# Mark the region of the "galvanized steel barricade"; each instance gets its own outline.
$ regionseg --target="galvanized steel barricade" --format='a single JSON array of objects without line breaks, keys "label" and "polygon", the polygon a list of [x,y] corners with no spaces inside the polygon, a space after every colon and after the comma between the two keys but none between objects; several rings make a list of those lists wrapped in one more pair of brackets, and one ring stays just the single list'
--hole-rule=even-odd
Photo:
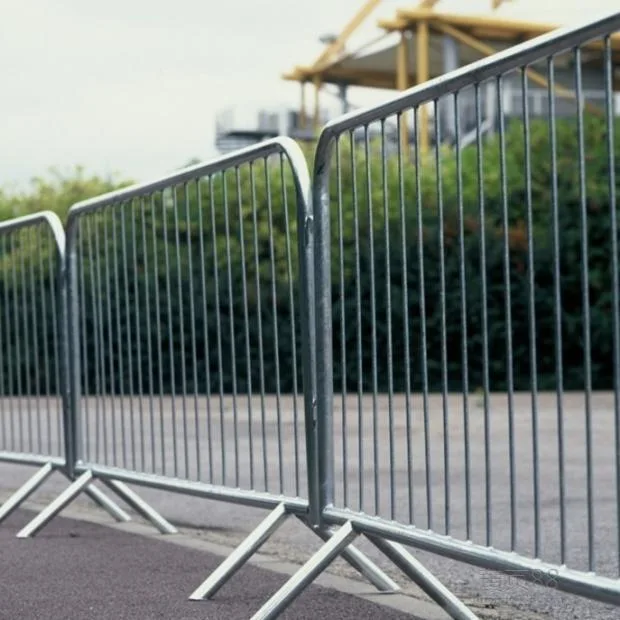
[{"label": "galvanized steel barricade", "polygon": [[[66,296],[66,284],[64,268],[65,250],[65,232],[59,219],[53,212],[44,211],[0,222],[0,461],[23,465],[40,466],[36,473],[4,501],[0,508],[0,523],[4,520],[38,489],[56,470],[71,480],[72,472],[66,457],[66,447],[70,442],[72,422],[67,403],[67,369],[66,326],[63,319]],[[117,506],[96,487],[88,485],[84,491],[102,507],[115,515],[121,514]]]},{"label": "galvanized steel barricade", "polygon": [[[76,481],[17,534],[22,537],[32,536],[94,480],[100,480],[164,533],[173,533],[175,528],[125,484],[129,483],[273,510],[242,546],[192,596],[199,599],[212,595],[291,513],[307,522],[308,502],[306,455],[315,463],[315,445],[306,449],[304,416],[313,416],[314,320],[310,301],[313,297],[313,250],[309,196],[310,182],[304,155],[294,142],[282,137],[210,162],[192,166],[150,183],[133,186],[72,206],[67,221],[67,312],[70,385],[67,406],[72,415],[74,433],[66,451]],[[383,591],[397,586],[353,547],[343,556]],[[325,540],[331,532],[314,530]]]},{"label": "galvanized steel barricade", "polygon": [[0,506],[0,522],[4,519],[55,470],[64,468],[63,380],[64,376],[61,327],[58,312],[63,293],[62,270],[65,248],[65,236],[61,222],[53,212],[43,212],[0,222],[0,364],[0,461],[39,466],[39,470],[29,482]]},{"label": "galvanized steel barricade", "polygon": [[[316,250],[317,390],[320,504],[316,524],[341,526],[336,535],[257,613],[257,619],[281,610],[359,534],[363,534],[456,619],[475,615],[407,552],[400,543],[612,604],[620,604],[618,524],[620,515],[620,350],[617,193],[619,129],[613,103],[613,69],[619,62],[620,12],[584,26],[557,31],[416,87],[380,106],[346,115],[324,127],[317,149],[313,182]],[[542,82],[547,105],[535,120],[530,95]],[[602,105],[584,98],[585,80],[606,92]],[[503,106],[519,92],[519,113],[509,115]],[[466,109],[474,109],[474,126],[463,126]],[[565,102],[561,116],[556,108],[559,97]],[[579,555],[584,540],[588,556]],[[421,134],[430,120],[430,134]]]}]

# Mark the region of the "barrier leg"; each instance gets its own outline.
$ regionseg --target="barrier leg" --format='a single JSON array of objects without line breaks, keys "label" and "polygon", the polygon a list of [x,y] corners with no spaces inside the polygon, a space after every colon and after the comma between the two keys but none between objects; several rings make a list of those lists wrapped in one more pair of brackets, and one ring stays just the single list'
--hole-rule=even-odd
[{"label": "barrier leg", "polygon": [[259,549],[289,516],[285,504],[279,504],[249,535],[190,596],[190,600],[200,600],[212,597]]},{"label": "barrier leg", "polygon": [[351,523],[347,523],[337,530],[321,548],[270,598],[250,620],[271,620],[277,618],[282,611],[292,603],[294,599],[324,571],[334,559],[344,551],[357,535]]},{"label": "barrier leg", "polygon": [[103,492],[92,484],[90,484],[84,489],[84,493],[88,495],[91,499],[110,515],[118,522],[127,522],[131,521],[130,515],[126,512],[117,504]]},{"label": "barrier leg", "polygon": [[39,531],[60,512],[76,498],[87,485],[89,485],[93,477],[91,471],[86,471],[78,478],[42,511],[16,534],[18,538],[27,538],[34,535]]},{"label": "barrier leg", "polygon": [[49,476],[53,473],[54,469],[51,463],[47,463],[42,467],[6,500],[0,507],[0,524],[11,514],[35,491],[42,485]]},{"label": "barrier leg", "polygon": [[[396,592],[400,591],[400,587],[389,577],[373,562],[362,552],[352,545],[350,545],[341,554],[342,558],[346,561],[363,576],[380,592]],[[318,529],[311,526],[302,518],[299,519],[326,543],[335,533],[329,529]]]},{"label": "barrier leg", "polygon": [[17,534],[17,538],[27,538],[34,535],[39,531],[83,492],[85,493],[119,522],[127,522],[132,519],[124,510],[93,485],[93,473],[89,470],[82,474],[67,487],[63,492],[44,509]]},{"label": "barrier leg", "polygon": [[[25,538],[35,534],[55,516],[75,499],[82,491],[119,522],[127,522],[131,520],[131,516],[105,494],[92,484],[93,476],[92,471],[86,471],[64,491],[34,519],[18,533],[18,538]],[[141,515],[148,520],[163,534],[172,534],[177,532],[176,528],[138,495],[126,485],[118,481],[103,479],[101,481],[110,489]]]},{"label": "barrier leg", "polygon": [[152,523],[155,528],[162,534],[176,534],[178,530],[159,513],[136,493],[123,483],[119,481],[102,479],[102,482],[122,499],[139,514]]},{"label": "barrier leg", "polygon": [[[131,521],[131,516],[100,490],[91,483],[83,489],[84,493],[90,497],[98,506],[107,512],[118,522],[127,522]],[[71,483],[74,481],[64,472],[69,482]]]},{"label": "barrier leg", "polygon": [[477,616],[430,572],[401,545],[375,536],[366,535],[367,538],[431,598],[455,620],[477,620]]}]

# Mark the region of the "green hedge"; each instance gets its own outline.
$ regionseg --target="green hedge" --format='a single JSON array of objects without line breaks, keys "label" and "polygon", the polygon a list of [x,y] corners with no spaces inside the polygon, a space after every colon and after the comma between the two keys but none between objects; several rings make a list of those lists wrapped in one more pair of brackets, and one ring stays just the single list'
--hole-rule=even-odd
[{"label": "green hedge", "polygon": [[[421,161],[421,195],[423,226],[424,291],[429,389],[442,390],[442,327],[440,234],[443,230],[445,287],[447,381],[450,391],[463,389],[463,373],[460,270],[463,263],[466,281],[468,388],[477,390],[484,386],[483,312],[481,242],[484,237],[486,253],[489,383],[491,390],[505,390],[508,384],[506,299],[502,177],[499,138],[484,142],[483,153],[484,223],[480,220],[477,148],[469,147],[462,152],[462,185],[464,261],[460,249],[456,155],[452,152],[442,154],[440,184],[433,161]],[[393,378],[394,390],[405,389],[405,316],[409,318],[411,385],[416,391],[423,387],[421,335],[422,329],[417,210],[414,167],[406,162],[401,193],[397,162],[392,158],[384,170],[376,163],[368,169],[362,153],[356,159],[360,233],[360,298],[362,302],[362,376],[365,389],[373,387],[371,265],[375,267],[377,379],[379,391],[389,387],[387,316],[392,316]],[[594,116],[584,123],[586,199],[592,374],[594,388],[607,389],[613,386],[612,282],[609,157],[605,122]],[[579,146],[576,122],[560,121],[556,131],[558,221],[563,380],[564,389],[575,390],[584,388],[584,362],[581,209]],[[551,389],[557,385],[556,373],[552,161],[548,122],[536,121],[530,127],[532,231],[538,388]],[[507,207],[513,379],[516,390],[531,389],[527,200],[523,124],[516,122],[507,127],[504,171]],[[359,377],[356,311],[355,252],[351,182],[350,153],[341,153],[343,171],[345,334],[346,370],[343,374],[339,293],[333,286],[336,386],[341,387],[344,373],[348,390],[356,389]],[[620,177],[620,125],[616,123],[614,147],[616,194]],[[375,256],[370,255],[367,185],[370,178]],[[404,309],[402,233],[407,256],[406,280],[408,303]],[[340,250],[333,250],[333,282],[338,285]],[[441,225],[439,212],[438,185],[442,192],[444,217]],[[401,199],[405,206],[404,226],[397,206]],[[371,153],[371,161],[380,162],[377,146]],[[385,231],[389,232],[390,248],[386,250]],[[391,299],[391,313],[387,311],[388,287]],[[387,201],[384,190],[383,175],[387,178]],[[337,230],[337,216],[333,216],[332,229]]]},{"label": "green hedge", "polygon": [[[256,165],[252,179],[246,166],[222,179],[221,175],[144,202],[134,201],[106,214],[88,215],[80,229],[84,389],[102,388],[127,391],[206,391],[208,376],[211,391],[232,391],[234,374],[238,392],[247,390],[246,306],[252,390],[288,391],[301,384],[300,301],[298,289],[295,200],[290,172],[277,161],[266,168]],[[492,390],[505,390],[507,381],[503,204],[507,204],[514,385],[519,390],[531,387],[527,202],[523,126],[513,122],[506,128],[505,197],[502,191],[501,159],[497,137],[484,142],[484,220],[480,220],[477,156],[475,145],[462,151],[462,219],[459,213],[455,152],[442,152],[439,185],[433,159],[420,163],[425,315],[429,390],[442,390],[442,289],[445,293],[447,378],[451,391],[463,388],[460,269],[462,264],[466,280],[468,380],[471,391],[483,386],[482,271],[480,248],[484,236],[486,255],[489,381]],[[343,139],[340,151],[342,166],[340,201],[336,174],[332,174],[332,279],[335,388],[342,385],[340,267],[343,263],[347,390],[358,389],[357,294],[361,301],[361,358],[364,389],[373,387],[371,275],[374,266],[377,387],[388,390],[388,315],[392,326],[393,389],[405,388],[405,317],[408,321],[412,389],[422,389],[421,304],[416,186],[413,162],[405,161],[401,196],[398,158],[390,156],[382,168],[378,143],[371,144],[372,165],[366,166],[363,149],[355,148],[356,204],[354,200],[350,150]],[[613,387],[613,354],[609,162],[605,124],[600,118],[587,118],[584,129],[589,292],[593,381],[597,390]],[[557,125],[557,186],[560,287],[562,300],[563,376],[565,389],[582,389],[584,368],[581,212],[577,126],[564,120]],[[538,387],[547,390],[556,385],[552,162],[548,124],[537,121],[531,124],[531,169]],[[2,358],[6,391],[17,391],[16,332],[9,325]],[[14,289],[9,272],[27,250],[1,248],[0,300]],[[35,358],[44,363],[42,343],[20,357],[22,388],[36,383]],[[51,312],[47,303],[47,319],[36,324],[52,348]],[[617,185],[620,175],[620,126],[616,125],[614,149]],[[356,276],[355,203],[359,210],[359,283]],[[101,256],[107,247],[109,265],[90,260],[90,251]],[[445,288],[441,287],[440,235],[443,239]],[[338,205],[343,211],[342,257],[340,251]],[[255,195],[257,240],[254,236],[252,187]],[[439,216],[438,185],[443,197],[443,224]],[[215,247],[210,209],[214,205]],[[459,230],[464,229],[462,261]],[[221,370],[218,358],[218,332],[221,346]],[[262,337],[262,374],[258,337]],[[12,369],[12,388],[7,380],[9,365]],[[204,270],[199,260],[201,246],[204,251]],[[245,272],[247,304],[242,293]],[[239,202],[244,228],[238,223]],[[256,258],[260,287],[256,289]],[[370,231],[375,239],[371,256]],[[289,256],[293,272],[289,280]]]}]

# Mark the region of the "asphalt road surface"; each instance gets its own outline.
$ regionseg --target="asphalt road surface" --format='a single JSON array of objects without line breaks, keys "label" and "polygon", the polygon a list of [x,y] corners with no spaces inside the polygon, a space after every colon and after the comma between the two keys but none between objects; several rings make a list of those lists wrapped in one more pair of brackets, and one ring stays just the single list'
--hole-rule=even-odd
[{"label": "asphalt road surface", "polygon": [[[215,569],[222,559],[215,555],[81,521],[59,517],[35,540],[18,540],[12,535],[34,515],[21,511],[10,518],[0,530],[0,543],[2,550],[2,568],[0,620],[153,620],[157,619],[178,620],[247,620],[282,583],[286,577],[271,571],[247,566],[209,601],[188,601],[188,594],[199,575],[205,575]],[[411,615],[327,588],[312,585],[280,617],[289,619],[342,618],[401,620],[412,619]]]},{"label": "asphalt road surface", "polygon": [[[395,519],[463,539],[467,534],[466,487],[470,504],[469,534],[474,543],[487,543],[487,517],[490,524],[490,542],[493,547],[533,555],[536,533],[540,541],[539,556],[550,562],[561,562],[561,527],[558,408],[555,394],[540,394],[537,403],[537,439],[535,443],[531,395],[518,394],[511,410],[506,395],[493,395],[487,409],[480,395],[468,399],[468,443],[465,439],[465,417],[462,396],[450,396],[445,405],[439,395],[429,398],[426,433],[423,400],[417,395],[409,404],[410,420],[403,395],[396,396],[391,406],[386,396],[364,398],[360,406],[355,396],[347,397],[343,419],[341,398],[335,398],[334,427],[335,505]],[[303,497],[306,491],[302,401],[289,396],[246,399],[242,394],[236,397],[236,416],[232,396],[209,400],[188,394],[186,398],[90,399],[83,404],[84,461],[209,482]],[[588,571],[590,558],[600,575],[618,576],[618,547],[615,428],[613,394],[595,394],[591,404],[590,452],[589,456],[584,394],[567,394],[562,398],[565,561],[569,567]],[[591,618],[597,620],[619,618],[618,609],[418,551],[415,555],[464,601],[499,609],[501,617]],[[139,493],[167,518],[202,537],[226,544],[237,544],[267,514],[261,511],[143,488]],[[37,402],[6,401],[0,405],[5,448],[38,448]],[[318,547],[314,535],[292,519],[262,549],[292,562],[302,562]],[[4,495],[28,476],[29,471],[10,465],[1,465],[0,490]],[[47,409],[41,403],[42,448],[58,453],[57,433],[53,422],[48,442]],[[59,475],[37,492],[38,501],[49,499],[66,484]],[[537,453],[539,528],[536,532],[533,454]],[[371,548],[360,545],[402,584],[398,572]],[[586,463],[591,462],[592,510],[588,513]],[[486,511],[487,461],[490,466],[490,509]],[[354,576],[340,560],[329,570]],[[469,445],[469,466],[466,470],[465,445]],[[22,437],[18,438],[19,418],[22,422]],[[409,586],[413,594],[421,596],[414,586]]]}]

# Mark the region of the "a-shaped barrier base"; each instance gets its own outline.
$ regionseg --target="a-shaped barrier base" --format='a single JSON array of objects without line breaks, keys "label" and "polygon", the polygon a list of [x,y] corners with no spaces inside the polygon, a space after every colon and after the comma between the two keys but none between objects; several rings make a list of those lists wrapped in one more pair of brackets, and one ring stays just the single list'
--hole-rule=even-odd
[{"label": "a-shaped barrier base", "polygon": [[54,467],[52,463],[48,463],[43,466],[5,501],[0,508],[0,524],[6,519],[44,483],[54,471]]},{"label": "a-shaped barrier base", "polygon": [[[35,535],[57,515],[83,492],[88,495],[118,521],[123,522],[130,521],[131,517],[114,502],[92,484],[94,480],[94,474],[88,469],[74,481],[55,499],[33,519],[17,534],[17,538],[27,538]],[[162,534],[172,534],[178,531],[154,509],[123,483],[103,478],[102,482],[129,505],[138,513],[153,524]],[[28,485],[36,477],[34,476],[24,486]],[[30,490],[21,501],[33,491]]]},{"label": "a-shaped barrier base", "polygon": [[[285,504],[279,504],[223,562],[190,596],[190,600],[200,600],[212,597],[260,548],[283,523],[290,516]],[[348,563],[365,577],[381,592],[398,592],[400,587],[359,550],[351,546],[346,546],[338,552]],[[318,530],[311,528],[323,540],[330,541],[337,535],[328,530]],[[303,524],[308,524],[302,519]]]},{"label": "a-shaped barrier base", "polygon": [[[5,501],[0,508],[0,523],[8,517],[16,510],[56,471],[66,474],[62,469],[50,462],[43,466]],[[112,500],[95,486],[90,484],[83,490],[88,496],[115,519],[120,522],[130,521],[130,516],[124,511]]]},{"label": "a-shaped barrier base", "polygon": [[[251,620],[273,620],[307,587],[331,564],[336,557],[341,556],[359,534],[351,522],[347,522],[334,533],[330,538],[256,613]],[[401,545],[375,536],[366,535],[368,539],[430,597],[436,602],[455,620],[477,620],[477,616]]]}]

